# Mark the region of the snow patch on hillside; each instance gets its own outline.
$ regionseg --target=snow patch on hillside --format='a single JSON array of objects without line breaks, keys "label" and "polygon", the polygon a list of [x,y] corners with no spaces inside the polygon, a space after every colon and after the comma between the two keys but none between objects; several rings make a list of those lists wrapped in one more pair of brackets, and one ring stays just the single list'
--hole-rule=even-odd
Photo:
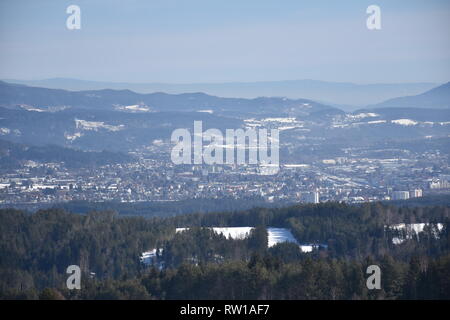
[{"label": "snow patch on hillside", "polygon": [[31,112],[31,111],[34,112],[47,112],[47,110],[42,109],[35,107],[27,105],[20,105],[21,108]]},{"label": "snow patch on hillside", "polygon": [[393,120],[391,121],[392,123],[404,126],[413,126],[418,124],[418,122],[410,119],[396,119],[398,120]]},{"label": "snow patch on hillside", "polygon": [[133,112],[149,112],[151,111],[149,107],[147,105],[143,104],[137,104],[135,105],[123,106],[117,105],[119,106],[115,106],[116,110],[122,111]]},{"label": "snow patch on hillside", "polygon": [[351,119],[360,119],[369,118],[378,117],[379,115],[380,114],[372,113],[358,113],[360,114],[353,115],[349,115],[347,116]]},{"label": "snow patch on hillside", "polygon": [[5,135],[10,134],[11,130],[9,128],[5,128],[4,127],[0,128],[0,135]]},{"label": "snow patch on hillside", "polygon": [[380,124],[388,122],[385,120],[376,120],[367,122],[369,124]]},{"label": "snow patch on hillside", "polygon": [[83,133],[77,132],[72,135],[68,133],[65,133],[64,135],[66,139],[72,142],[77,139],[81,137]]},{"label": "snow patch on hillside", "polygon": [[125,126],[123,125],[117,125],[117,126],[105,124],[104,122],[89,121],[77,119],[75,119],[76,128],[79,129],[89,131],[97,131],[100,129],[104,129],[115,132],[118,131],[123,130]]}]

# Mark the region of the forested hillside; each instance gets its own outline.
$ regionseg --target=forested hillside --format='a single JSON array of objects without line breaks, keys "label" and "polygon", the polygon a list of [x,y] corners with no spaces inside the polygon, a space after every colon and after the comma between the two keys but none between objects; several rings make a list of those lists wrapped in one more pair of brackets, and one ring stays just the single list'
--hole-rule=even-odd
[{"label": "forested hillside", "polygon": [[27,161],[33,161],[43,163],[50,163],[54,162],[59,163],[63,162],[66,167],[71,168],[89,167],[120,163],[130,162],[133,158],[123,153],[105,151],[99,152],[89,152],[68,148],[61,147],[56,145],[36,146],[31,146],[12,142],[0,139],[0,164],[3,170],[15,168],[21,168]]},{"label": "forested hillside", "polygon": [[[54,209],[29,213],[11,209],[0,211],[0,298],[8,299],[276,299],[450,299],[450,239],[448,229],[450,207],[401,208],[376,203],[354,206],[332,203],[318,205],[296,206],[279,209],[254,209],[238,212],[183,215],[169,218],[122,217],[113,212],[92,212],[81,215]],[[267,248],[267,230],[269,226],[289,229],[299,243],[324,244],[321,248],[308,253],[302,252],[295,243],[283,243]],[[203,227],[212,226],[246,226],[255,227],[248,238],[232,240]],[[380,265],[382,272],[382,290],[368,290],[366,286],[366,267],[373,264]],[[69,291],[66,287],[66,268],[73,264],[81,266],[82,273],[82,289]],[[428,223],[423,232],[411,235],[388,227],[401,223]],[[161,249],[158,254],[158,264],[144,265],[139,258],[142,252],[156,248]],[[190,227],[189,231],[175,233],[176,227]],[[404,240],[396,244],[392,239],[400,237]],[[439,223],[443,228],[434,228]]]}]

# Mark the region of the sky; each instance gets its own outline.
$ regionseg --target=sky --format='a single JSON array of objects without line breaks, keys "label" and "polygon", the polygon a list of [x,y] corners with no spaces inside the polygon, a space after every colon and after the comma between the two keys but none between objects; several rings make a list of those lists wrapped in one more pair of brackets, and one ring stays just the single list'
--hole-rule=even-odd
[{"label": "sky", "polygon": [[[450,82],[450,1],[446,0],[340,0],[106,0],[0,0],[0,79],[37,80],[59,77],[114,82],[152,82],[175,83],[235,82],[269,81],[303,79],[359,83]],[[367,16],[366,10],[369,5],[378,5],[381,10],[381,30],[369,30],[366,25]],[[78,5],[81,10],[81,30],[70,30],[66,28],[67,8],[71,5]]]}]

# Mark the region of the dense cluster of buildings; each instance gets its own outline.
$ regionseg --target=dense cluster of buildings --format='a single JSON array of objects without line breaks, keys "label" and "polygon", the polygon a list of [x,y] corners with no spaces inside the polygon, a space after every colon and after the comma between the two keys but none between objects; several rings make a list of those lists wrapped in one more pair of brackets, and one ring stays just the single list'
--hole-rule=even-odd
[{"label": "dense cluster of buildings", "polygon": [[163,155],[156,156],[142,153],[135,162],[89,168],[69,169],[62,163],[43,163],[29,162],[19,169],[4,172],[0,179],[0,206],[31,203],[54,203],[74,200],[135,202],[142,201],[173,201],[189,199],[205,199],[259,197],[268,202],[283,201],[316,203],[328,201],[340,201],[352,203],[385,200],[404,200],[426,194],[441,192],[450,192],[449,184],[448,166],[443,165],[447,159],[434,158],[438,163],[416,159],[373,159],[353,157],[330,159],[301,164],[281,164],[279,172],[274,175],[265,175],[257,165],[175,165]]}]

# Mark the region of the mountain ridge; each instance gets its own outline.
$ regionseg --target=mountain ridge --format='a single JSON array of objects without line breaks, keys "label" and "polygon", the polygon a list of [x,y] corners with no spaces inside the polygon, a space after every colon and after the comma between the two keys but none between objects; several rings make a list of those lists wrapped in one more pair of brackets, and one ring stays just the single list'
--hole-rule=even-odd
[{"label": "mountain ridge", "polygon": [[82,80],[66,78],[53,78],[41,80],[10,80],[6,82],[40,86],[50,88],[77,91],[96,90],[108,88],[113,89],[130,89],[139,93],[164,92],[173,94],[182,93],[203,92],[207,94],[227,98],[255,98],[263,96],[269,96],[286,97],[292,99],[302,98],[329,104],[348,106],[349,109],[382,102],[389,99],[401,96],[419,94],[439,85],[431,82],[409,83],[391,83],[357,84],[349,82],[336,82],[306,79],[300,80],[291,80],[244,82],[200,83],[145,83],[109,82]]},{"label": "mountain ridge", "polygon": [[444,84],[427,91],[421,94],[417,95],[400,97],[388,100],[370,107],[374,107],[379,108],[381,107],[386,108],[386,107],[393,108],[400,108],[404,107],[415,108],[445,109],[450,108],[450,81]]},{"label": "mountain ridge", "polygon": [[21,85],[0,81],[0,105],[11,107],[16,105],[47,106],[68,106],[80,108],[105,109],[113,108],[117,105],[135,105],[144,104],[157,111],[199,111],[208,107],[216,111],[225,110],[230,111],[237,110],[250,112],[263,109],[267,111],[279,111],[283,108],[301,108],[305,105],[312,107],[316,110],[337,109],[308,99],[291,99],[276,97],[261,97],[252,99],[219,97],[200,92],[173,94],[161,92],[142,94],[126,89],[119,90],[109,89],[81,91],[72,91]]}]

